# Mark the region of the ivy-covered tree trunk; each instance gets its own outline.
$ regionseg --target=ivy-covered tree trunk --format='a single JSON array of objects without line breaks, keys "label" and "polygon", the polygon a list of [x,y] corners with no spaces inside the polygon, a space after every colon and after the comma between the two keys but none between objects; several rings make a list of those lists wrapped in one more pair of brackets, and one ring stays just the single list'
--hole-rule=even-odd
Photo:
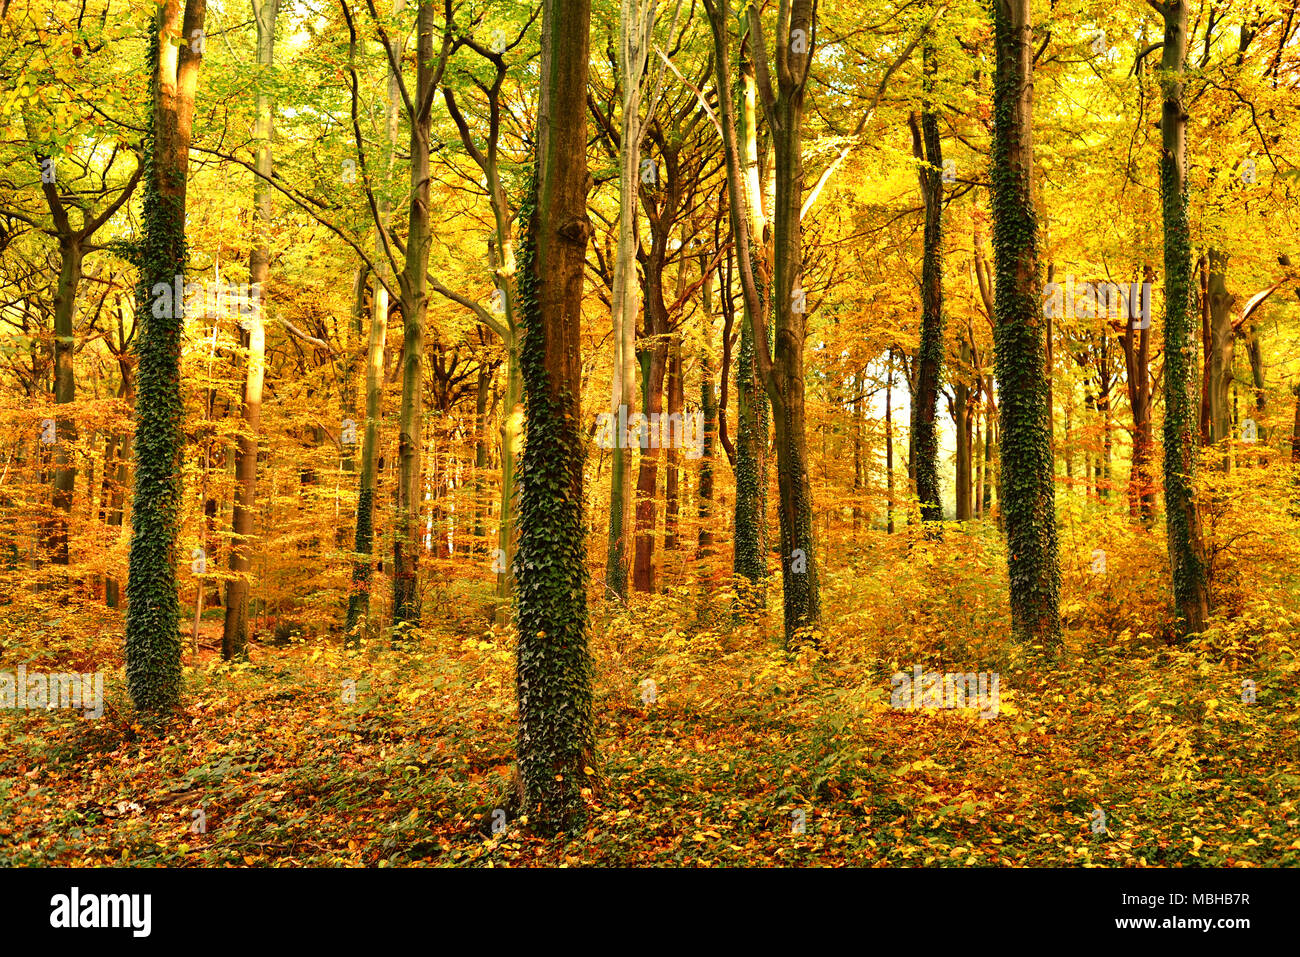
[{"label": "ivy-covered tree trunk", "polygon": [[173,295],[183,282],[186,260],[185,213],[189,147],[206,7],[206,0],[187,0],[182,19],[179,0],[165,0],[159,5],[149,56],[153,100],[146,143],[143,208],[143,233],[138,255],[139,275],[136,297],[138,391],[135,448],[136,468],[127,590],[126,671],[128,690],[138,710],[160,712],[178,706],[181,689],[181,648],[176,571],[176,543],[182,483],[183,407],[179,369],[184,321],[183,296]]},{"label": "ivy-covered tree trunk", "polygon": [[[740,111],[730,95],[720,97],[719,112],[724,137],[729,213],[737,266],[740,275],[743,306],[739,348],[736,358],[737,430],[734,444],[735,498],[733,567],[741,593],[741,608],[751,615],[761,616],[766,604],[766,514],[768,410],[757,364],[754,331],[757,325],[766,328],[770,266],[762,252],[766,222],[761,198],[757,143],[757,90],[752,61],[745,58],[742,47],[739,90]],[[715,83],[719,90],[732,91],[730,51],[731,14],[729,0],[704,0],[714,40]]]},{"label": "ivy-covered tree trunk", "polygon": [[1000,402],[1000,502],[1006,529],[1013,635],[1019,641],[1056,645],[1060,639],[1059,599],[1060,577],[1054,497],[1054,470],[1049,413],[1050,382],[1046,374],[1044,309],[1041,302],[1036,211],[1032,195],[1033,151],[1032,19],[1030,0],[993,0],[996,55],[993,138],[991,163],[995,286],[995,362]]},{"label": "ivy-covered tree trunk", "polygon": [[1186,150],[1187,115],[1183,98],[1188,24],[1188,0],[1151,1],[1164,19],[1161,84],[1163,94],[1160,169],[1165,275],[1165,373],[1164,466],[1167,535],[1176,609],[1183,634],[1203,632],[1210,608],[1206,562],[1197,507],[1194,499],[1198,449],[1197,434],[1198,418],[1194,358],[1190,230],[1187,211]]},{"label": "ivy-covered tree trunk", "polygon": [[587,642],[587,578],[583,499],[584,448],[581,427],[581,323],[586,246],[591,232],[585,205],[591,182],[586,163],[586,90],[589,56],[590,0],[544,0],[535,177],[523,217],[526,230],[520,256],[520,291],[523,340],[522,361],[526,403],[525,444],[519,471],[520,498],[519,541],[515,561],[518,642],[516,680],[519,710],[518,753],[523,812],[541,833],[575,827],[585,815],[582,791],[595,785],[591,658]]},{"label": "ivy-covered tree trunk", "polygon": [[[806,333],[807,292],[802,253],[803,162],[802,131],[806,87],[811,67],[816,32],[814,0],[783,0],[779,11],[776,41],[776,93],[773,98],[766,75],[765,50],[755,50],[759,87],[773,130],[776,181],[774,217],[774,350],[768,359],[765,329],[756,334],[756,352],[772,406],[776,452],[783,581],[785,643],[789,646],[819,627],[821,615],[818,569],[813,536],[813,500],[808,464],[803,356]],[[751,6],[748,11],[751,33],[761,38],[759,10]]]},{"label": "ivy-covered tree trunk", "polygon": [[259,294],[255,310],[241,321],[241,338],[246,358],[242,411],[243,424],[236,451],[236,484],[232,523],[232,540],[229,559],[232,576],[227,585],[222,644],[223,659],[245,658],[250,635],[249,602],[252,539],[254,528],[259,427],[264,375],[266,290],[270,257],[267,238],[272,211],[271,202],[273,103],[268,89],[274,58],[274,38],[279,0],[252,0],[252,11],[256,25],[259,77],[255,126],[256,149],[253,215],[254,244],[250,252],[250,283]]},{"label": "ivy-covered tree trunk", "polygon": [[[939,474],[936,418],[944,345],[944,311],[942,278],[942,212],[943,202],[941,141],[935,104],[927,99],[918,125],[915,113],[909,117],[913,141],[913,150],[925,213],[921,289],[921,329],[917,360],[916,389],[912,404],[912,441],[915,451],[916,490],[923,522],[938,522],[943,518],[942,495]],[[938,60],[932,43],[923,45],[923,83],[927,96],[932,96]]]},{"label": "ivy-covered tree trunk", "polygon": [[754,65],[743,44],[740,55],[739,145],[743,164],[740,208],[748,223],[750,273],[753,278],[754,295],[743,297],[741,334],[737,357],[736,385],[738,412],[735,471],[736,484],[734,573],[743,580],[742,605],[749,614],[764,618],[767,599],[768,509],[770,409],[756,357],[755,327],[765,325],[769,313],[772,264],[769,219],[763,201],[758,135],[758,96]]},{"label": "ivy-covered tree trunk", "polygon": [[735,470],[736,496],[734,512],[735,534],[733,561],[733,571],[742,584],[741,606],[750,614],[762,616],[766,605],[767,555],[767,494],[769,411],[766,394],[761,384],[755,356],[754,325],[749,305],[745,304],[742,310],[742,324],[736,363],[737,428],[735,444]]}]

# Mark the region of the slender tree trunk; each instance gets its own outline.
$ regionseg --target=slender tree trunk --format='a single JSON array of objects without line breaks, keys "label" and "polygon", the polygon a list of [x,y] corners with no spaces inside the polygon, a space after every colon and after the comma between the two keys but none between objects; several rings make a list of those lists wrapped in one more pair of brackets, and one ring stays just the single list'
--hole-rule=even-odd
[{"label": "slender tree trunk", "polygon": [[983,437],[986,432],[986,419],[980,399],[980,378],[977,374],[974,396],[973,434],[972,455],[974,461],[973,468],[973,485],[971,493],[971,502],[972,516],[976,519],[983,519],[984,512],[983,503],[984,495],[985,471],[987,462]]},{"label": "slender tree trunk", "polygon": [[1199,306],[1202,329],[1201,334],[1202,380],[1199,425],[1200,444],[1204,446],[1211,444],[1210,433],[1211,358],[1213,350],[1213,342],[1211,328],[1210,283],[1210,264],[1209,257],[1203,254],[1198,260],[1197,267],[1199,278]]},{"label": "slender tree trunk", "polygon": [[401,373],[402,394],[399,418],[397,505],[394,540],[393,615],[395,630],[403,625],[418,626],[421,619],[421,593],[419,587],[419,522],[422,486],[423,376],[428,279],[427,268],[432,239],[430,211],[431,188],[430,169],[431,108],[446,56],[446,42],[442,61],[435,63],[434,44],[436,9],[429,1],[417,6],[417,78],[410,127],[410,198],[404,271],[400,277],[403,342]]},{"label": "slender tree trunk", "polygon": [[[714,476],[713,472],[718,421],[718,409],[714,375],[713,359],[707,347],[699,352],[701,369],[701,405],[704,428],[698,490],[698,514],[700,522],[697,551],[697,557],[704,558],[712,555],[714,548]],[[707,317],[712,315],[711,280],[706,276],[704,290],[704,313]]]},{"label": "slender tree trunk", "polygon": [[[1209,315],[1210,336],[1205,354],[1203,380],[1206,392],[1201,405],[1206,410],[1208,426],[1206,437],[1208,444],[1216,445],[1228,439],[1232,432],[1232,418],[1229,406],[1229,388],[1231,384],[1236,341],[1232,314],[1235,297],[1228,292],[1226,282],[1227,255],[1216,249],[1210,249],[1206,257],[1208,266],[1207,303]],[[1226,447],[1223,451],[1222,463],[1226,467],[1228,460]]]},{"label": "slender tree trunk", "polygon": [[675,550],[678,546],[678,526],[680,507],[680,452],[671,432],[673,422],[682,422],[684,435],[684,397],[683,364],[680,340],[675,340],[670,347],[667,387],[667,401],[668,425],[661,426],[662,444],[666,442],[668,446],[665,453],[666,465],[664,551]]},{"label": "slender tree trunk", "polygon": [[[113,465],[110,469],[107,455],[104,475],[106,488],[107,512],[106,522],[109,528],[117,528],[120,534],[124,524],[126,491],[128,478],[128,465],[131,455],[131,447],[128,437],[121,432],[113,437]],[[129,407],[135,407],[135,370],[127,355],[127,341],[124,318],[126,310],[126,303],[119,301],[118,336],[120,351],[115,350],[121,381],[117,397]],[[105,600],[107,607],[118,608],[120,601],[120,583],[116,577],[107,576],[105,582]]]},{"label": "slender tree trunk", "polygon": [[661,451],[656,429],[651,427],[662,420],[664,384],[668,357],[667,329],[668,317],[663,299],[662,282],[663,257],[653,245],[646,262],[645,310],[647,347],[642,352],[643,405],[650,429],[647,447],[641,448],[636,492],[633,588],[639,592],[654,592],[657,588],[654,557],[657,520],[657,480]]},{"label": "slender tree trunk", "polygon": [[895,531],[894,518],[894,500],[895,494],[893,416],[892,409],[892,392],[894,377],[894,364],[895,350],[891,347],[888,358],[885,417],[886,445],[886,472],[887,494],[886,510],[887,516],[887,532],[892,535]]},{"label": "slender tree trunk", "polygon": [[[640,300],[636,258],[638,195],[643,123],[640,115],[645,67],[653,31],[657,1],[620,0],[619,67],[623,93],[619,163],[619,223],[612,296],[612,317],[615,354],[611,410],[615,422],[628,421],[635,414],[637,361],[635,343],[636,320]],[[633,526],[632,451],[616,427],[616,439],[612,453],[609,535],[606,565],[606,586],[621,599],[627,599]]]},{"label": "slender tree trunk", "polygon": [[956,459],[955,498],[956,520],[967,521],[972,518],[971,485],[971,453],[972,431],[970,389],[963,379],[970,363],[970,345],[968,339],[963,338],[960,348],[960,355],[962,368],[959,373],[963,378],[954,382],[954,422],[956,433]]},{"label": "slender tree trunk", "polygon": [[[76,301],[82,274],[82,249],[78,237],[63,235],[60,239],[60,273],[55,299],[54,326],[54,398],[57,407],[73,403],[77,397],[74,365]],[[46,543],[46,551],[52,564],[65,566],[69,563],[68,528],[73,502],[76,471],[71,452],[77,437],[76,422],[63,413],[56,417],[52,506],[55,513],[51,520]]]},{"label": "slender tree trunk", "polygon": [[[916,391],[912,403],[912,439],[917,492],[923,522],[937,522],[943,519],[942,495],[938,465],[938,435],[936,419],[944,346],[944,309],[942,279],[942,153],[937,114],[933,103],[927,99],[919,125],[914,112],[910,117],[913,145],[925,213],[923,262],[921,285],[921,330],[917,361]],[[932,94],[937,65],[937,56],[933,45],[927,42],[923,47],[923,84],[928,96]]]},{"label": "slender tree trunk", "polygon": [[853,381],[856,391],[852,403],[852,417],[853,429],[852,433],[854,480],[854,501],[852,509],[853,529],[855,533],[859,530],[862,514],[860,502],[865,484],[863,453],[864,438],[863,434],[865,397],[864,392],[866,367],[859,370]]},{"label": "slender tree trunk", "polygon": [[250,252],[250,281],[259,298],[254,312],[239,322],[246,360],[242,410],[243,425],[236,450],[236,484],[232,525],[232,540],[229,559],[232,576],[226,586],[226,606],[223,626],[222,653],[224,659],[246,658],[250,634],[249,601],[252,541],[254,530],[258,444],[264,372],[266,291],[269,274],[268,234],[272,212],[270,179],[272,175],[273,104],[267,75],[274,64],[274,42],[279,0],[251,0],[257,35],[257,50],[259,74],[255,136],[257,141],[253,220],[254,244]]},{"label": "slender tree trunk", "polygon": [[[1155,487],[1152,471],[1152,462],[1154,451],[1150,365],[1150,327],[1135,329],[1130,321],[1121,339],[1125,357],[1126,383],[1130,407],[1133,415],[1133,445],[1128,493],[1131,520],[1146,525],[1153,523],[1155,511]],[[1149,266],[1144,271],[1144,282],[1151,282],[1154,274]]]},{"label": "slender tree trunk", "polygon": [[488,446],[486,430],[488,403],[493,375],[488,365],[481,365],[476,376],[474,451],[474,486],[472,540],[471,548],[474,555],[483,555],[486,551],[484,517],[487,510],[485,499],[486,476],[488,467]]},{"label": "slender tree trunk", "polygon": [[1291,445],[1291,460],[1294,465],[1300,465],[1300,384],[1293,390],[1296,398],[1293,429]]},{"label": "slender tree trunk", "polygon": [[[384,361],[389,313],[389,293],[379,274],[375,273],[365,359],[365,425],[362,442],[351,581],[345,629],[347,645],[354,646],[360,638],[359,623],[369,618],[371,588],[374,560],[374,501],[378,466],[380,461],[379,446],[383,390],[385,382]],[[399,78],[392,64],[401,61],[401,45],[391,40],[387,83],[385,172],[391,173],[398,134],[400,97]],[[383,233],[388,227],[391,210],[389,201],[381,195],[376,197],[377,215],[375,242],[376,264],[387,274]],[[403,7],[401,0],[394,3],[395,12],[400,13]]]},{"label": "slender tree trunk", "polygon": [[[768,415],[766,396],[760,383],[757,350],[770,348],[767,342],[756,342],[755,328],[765,328],[771,265],[762,252],[766,223],[761,196],[757,146],[756,81],[752,61],[745,59],[743,46],[740,69],[741,91],[738,133],[736,105],[729,96],[720,97],[719,110],[724,133],[729,211],[743,298],[743,309],[739,348],[736,359],[737,433],[734,444],[736,488],[733,566],[741,593],[740,604],[747,614],[762,620],[766,603],[766,514]],[[731,91],[730,34],[731,17],[728,0],[704,0],[714,38],[715,81],[718,89]]]}]

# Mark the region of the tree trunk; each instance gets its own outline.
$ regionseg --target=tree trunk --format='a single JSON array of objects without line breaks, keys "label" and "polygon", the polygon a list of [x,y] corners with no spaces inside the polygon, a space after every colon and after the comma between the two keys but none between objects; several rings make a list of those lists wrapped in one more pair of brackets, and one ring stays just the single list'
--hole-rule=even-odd
[{"label": "tree trunk", "polygon": [[[917,360],[916,392],[912,404],[912,443],[915,449],[914,466],[921,517],[924,522],[937,522],[943,519],[942,495],[938,466],[938,436],[936,418],[944,345],[944,309],[942,279],[942,151],[935,104],[927,99],[919,125],[914,112],[909,118],[913,140],[913,150],[925,211],[923,260],[921,286],[921,329]],[[929,96],[932,92],[938,64],[934,46],[927,42],[923,47],[923,85]]]},{"label": "tree trunk", "polygon": [[963,378],[954,383],[954,422],[956,433],[956,449],[955,508],[957,521],[967,521],[972,518],[971,477],[972,407],[970,401],[970,390],[964,379],[970,363],[971,353],[969,339],[963,338],[960,348],[961,369],[958,374]]},{"label": "tree trunk", "polygon": [[428,279],[427,268],[432,239],[430,214],[431,183],[430,172],[431,108],[446,56],[446,42],[441,61],[434,62],[434,34],[436,7],[428,1],[417,6],[417,77],[410,121],[410,196],[405,266],[400,277],[403,342],[401,373],[402,393],[399,420],[397,506],[394,540],[393,595],[393,619],[396,639],[401,637],[400,626],[418,626],[421,618],[421,596],[418,579],[419,551],[418,531],[422,489],[423,371]]},{"label": "tree trunk", "polygon": [[182,495],[183,403],[179,365],[184,322],[183,293],[186,252],[185,221],[188,154],[202,45],[192,42],[203,33],[207,0],[187,0],[182,19],[179,0],[163,0],[158,9],[148,56],[153,99],[148,129],[139,281],[136,290],[138,386],[133,527],[127,588],[126,669],[128,689],[136,707],[143,711],[168,711],[179,705],[181,686],[180,610],[176,582],[178,511]]},{"label": "tree trunk", "polygon": [[1049,399],[1051,384],[1046,374],[1044,317],[1039,286],[1037,219],[1032,194],[1033,145],[1032,20],[1030,0],[996,0],[993,12],[997,64],[994,99],[995,120],[991,162],[996,285],[995,356],[1001,408],[1000,437],[1001,488],[998,496],[1006,527],[1013,637],[1022,642],[1055,646],[1060,642],[1059,595],[1060,588]]},{"label": "tree trunk", "polygon": [[664,551],[675,550],[678,546],[678,526],[680,507],[680,461],[681,453],[677,446],[680,440],[675,440],[671,430],[673,423],[682,422],[682,434],[684,434],[684,416],[685,412],[683,370],[683,363],[680,340],[676,340],[670,345],[668,366],[667,397],[668,426],[661,423],[661,434],[668,445],[666,450],[665,521]]},{"label": "tree trunk", "polygon": [[1160,169],[1165,271],[1165,319],[1164,338],[1165,370],[1164,469],[1168,542],[1176,608],[1183,635],[1204,631],[1210,605],[1206,563],[1198,513],[1194,499],[1197,461],[1195,386],[1192,361],[1191,268],[1190,236],[1187,211],[1186,161],[1186,112],[1183,98],[1188,16],[1188,0],[1171,0],[1156,5],[1164,19],[1161,84],[1163,96]]},{"label": "tree trunk", "polygon": [[[737,433],[734,444],[736,489],[733,567],[740,591],[740,608],[761,621],[766,603],[766,516],[768,409],[760,382],[757,352],[769,348],[765,335],[761,344],[756,341],[755,328],[766,329],[767,290],[770,286],[770,262],[764,254],[766,222],[761,197],[757,142],[756,80],[751,60],[745,59],[743,46],[740,68],[741,92],[738,133],[736,105],[729,96],[720,97],[719,106],[726,157],[727,193],[737,269],[740,273],[743,305],[739,350],[736,357]],[[715,84],[719,90],[731,90],[730,33],[731,17],[728,0],[704,0],[714,39]]]},{"label": "tree trunk", "polygon": [[[630,421],[636,410],[636,385],[637,361],[635,341],[636,320],[640,299],[636,257],[638,200],[643,123],[640,115],[645,68],[653,31],[657,1],[620,0],[619,67],[623,93],[619,163],[619,225],[612,294],[612,323],[615,352],[611,410],[615,423]],[[609,532],[606,568],[606,586],[621,599],[627,598],[634,510],[631,476],[632,450],[627,447],[625,434],[617,434],[612,453]]]},{"label": "tree trunk", "polygon": [[[60,236],[60,273],[55,299],[54,328],[54,398],[57,407],[75,402],[76,388],[74,365],[76,300],[82,273],[82,250],[79,237]],[[50,522],[45,544],[47,554],[51,564],[67,566],[69,561],[68,544],[68,526],[73,503],[76,471],[71,452],[77,437],[76,422],[60,413],[56,420],[52,505],[55,513]]]},{"label": "tree trunk", "polygon": [[887,516],[887,532],[892,535],[895,531],[894,518],[894,499],[895,491],[894,468],[894,448],[892,402],[892,391],[894,376],[894,359],[895,351],[892,347],[889,351],[887,373],[885,420],[886,442],[886,472],[887,494],[886,510]]},{"label": "tree trunk", "polygon": [[[369,618],[371,587],[374,558],[374,501],[377,473],[381,460],[379,445],[383,390],[385,382],[384,364],[389,314],[389,292],[377,272],[374,276],[365,364],[366,398],[365,426],[362,442],[351,581],[345,629],[345,642],[353,647],[360,638],[359,623]],[[393,64],[401,62],[401,44],[389,39],[386,112],[385,117],[386,141],[385,172],[391,174],[398,134],[400,97],[399,78]],[[375,261],[380,269],[391,275],[384,267],[385,242],[383,234],[388,228],[391,211],[389,200],[380,194],[376,199]],[[395,0],[394,11],[399,14],[404,6],[401,0]]]},{"label": "tree trunk", "polygon": [[268,234],[272,211],[271,200],[273,105],[266,78],[274,63],[274,42],[279,0],[251,0],[256,29],[259,75],[255,136],[257,141],[253,220],[254,244],[250,252],[250,283],[259,296],[256,312],[241,321],[241,343],[247,352],[242,410],[243,425],[236,450],[236,482],[229,563],[232,576],[227,584],[222,646],[223,659],[245,658],[251,630],[248,605],[250,586],[251,548],[254,529],[258,443],[264,372],[266,287],[269,271]]},{"label": "tree trunk", "polygon": [[[128,462],[131,456],[131,447],[127,435],[120,433],[113,436],[111,444],[114,454],[106,457],[104,475],[106,508],[106,524],[111,528],[122,529],[124,523],[126,490],[128,478]],[[118,362],[121,380],[117,396],[129,407],[135,407],[135,371],[127,353],[127,338],[124,319],[126,311],[126,302],[119,300],[118,333],[118,347],[113,350]],[[118,608],[120,601],[120,582],[114,577],[108,576],[105,581],[105,600],[107,607]]]},{"label": "tree trunk", "polygon": [[586,246],[591,232],[585,202],[591,183],[586,161],[586,90],[589,55],[590,0],[545,0],[543,11],[535,177],[526,213],[527,231],[520,262],[527,435],[520,467],[519,543],[516,562],[518,639],[516,682],[519,716],[518,752],[523,811],[542,834],[575,827],[585,816],[581,790],[597,783],[587,769],[595,766],[591,659],[586,636],[586,553],[583,523],[583,446],[581,430],[581,325]]},{"label": "tree trunk", "polygon": [[[1209,445],[1219,445],[1232,435],[1232,417],[1229,405],[1229,387],[1232,383],[1236,336],[1233,326],[1233,308],[1236,297],[1228,292],[1226,284],[1227,255],[1216,249],[1209,249],[1207,256],[1208,281],[1207,295],[1210,335],[1204,359],[1204,385],[1206,392],[1201,404],[1205,408],[1208,425],[1206,440]],[[1223,448],[1221,461],[1226,469],[1228,462],[1228,450]]]},{"label": "tree trunk", "polygon": [[[714,381],[713,360],[707,346],[700,350],[701,380],[701,404],[704,428],[698,488],[698,514],[700,522],[697,551],[697,557],[704,558],[712,555],[715,538],[713,529],[714,493],[714,480],[713,471],[718,420],[717,396]],[[711,281],[706,276],[704,288],[704,313],[706,317],[712,317]]]},{"label": "tree trunk", "polygon": [[[1155,507],[1155,488],[1151,465],[1154,452],[1150,364],[1150,327],[1135,329],[1133,323],[1126,319],[1126,325],[1120,340],[1124,350],[1128,398],[1133,417],[1131,470],[1128,491],[1131,520],[1149,526],[1154,521]],[[1144,282],[1152,282],[1153,273],[1149,266],[1144,269]]]},{"label": "tree trunk", "polygon": [[[756,349],[774,416],[783,578],[785,642],[788,648],[819,629],[821,616],[819,578],[813,536],[813,496],[809,481],[803,356],[806,333],[806,295],[802,248],[801,214],[803,199],[802,130],[805,92],[813,54],[815,5],[813,0],[782,0],[777,32],[788,23],[790,34],[777,37],[777,94],[770,106],[775,151],[774,282],[775,339],[773,356],[768,361],[764,331],[756,335]],[[751,6],[748,11],[751,33],[761,37],[759,9]],[[756,65],[764,69],[765,50],[755,51]]]},{"label": "tree trunk", "polygon": [[[645,314],[647,346],[641,353],[643,376],[643,408],[651,423],[660,423],[663,411],[663,391],[668,355],[667,331],[668,317],[663,298],[662,283],[663,257],[653,244],[646,262]],[[642,448],[639,461],[635,513],[635,545],[633,575],[633,589],[640,592],[654,592],[657,588],[654,559],[657,518],[657,484],[660,450],[656,432],[652,429],[647,447]]]}]

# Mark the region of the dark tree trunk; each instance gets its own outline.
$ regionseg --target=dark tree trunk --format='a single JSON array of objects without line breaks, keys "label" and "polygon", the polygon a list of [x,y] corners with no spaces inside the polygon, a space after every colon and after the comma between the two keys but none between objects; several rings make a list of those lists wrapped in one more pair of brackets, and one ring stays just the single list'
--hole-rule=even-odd
[{"label": "dark tree trunk", "polygon": [[[937,114],[933,104],[927,100],[919,125],[914,112],[910,117],[913,145],[925,213],[923,259],[921,285],[921,329],[917,360],[916,387],[912,404],[912,436],[916,489],[923,522],[938,522],[944,517],[938,463],[938,433],[936,422],[940,378],[942,374],[944,311],[942,280],[942,153]],[[933,45],[927,42],[923,48],[923,85],[928,92],[932,90],[938,61]]]}]

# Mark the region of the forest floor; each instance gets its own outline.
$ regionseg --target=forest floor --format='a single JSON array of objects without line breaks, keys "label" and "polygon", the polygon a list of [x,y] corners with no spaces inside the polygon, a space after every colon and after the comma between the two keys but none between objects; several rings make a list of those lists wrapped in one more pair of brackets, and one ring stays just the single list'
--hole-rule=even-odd
[{"label": "forest floor", "polygon": [[[504,815],[514,749],[513,634],[505,627],[436,617],[399,649],[372,642],[356,653],[323,638],[252,647],[252,664],[227,665],[208,647],[194,664],[187,643],[184,709],[164,726],[144,726],[125,699],[120,624],[89,640],[72,635],[75,607],[52,619],[5,620],[3,669],[105,670],[106,710],[98,721],[67,711],[0,711],[0,863],[8,865],[522,866],[573,865],[1300,866],[1300,671],[1294,650],[1300,615],[1264,604],[1191,644],[1175,646],[1122,624],[1123,615],[1081,579],[1072,588],[1094,604],[1067,607],[1067,639],[1059,657],[1005,653],[1005,600],[994,545],[975,537],[909,556],[911,575],[828,574],[821,648],[790,655],[752,625],[732,626],[726,587],[642,599],[628,610],[597,604],[591,613],[599,751],[586,830],[543,841]],[[945,671],[999,670],[1000,712],[986,721],[975,710],[891,708],[890,675],[914,666]],[[1256,701],[1242,701],[1246,678],[1257,685]],[[654,701],[642,701],[645,679],[655,681]]]}]

